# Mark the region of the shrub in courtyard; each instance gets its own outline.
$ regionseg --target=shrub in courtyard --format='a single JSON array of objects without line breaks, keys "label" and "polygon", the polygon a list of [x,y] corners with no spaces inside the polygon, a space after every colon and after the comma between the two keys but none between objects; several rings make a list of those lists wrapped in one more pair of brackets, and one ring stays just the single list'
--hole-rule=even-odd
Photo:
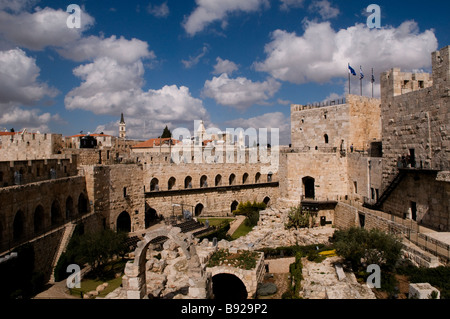
[{"label": "shrub in courtyard", "polygon": [[260,211],[266,209],[266,204],[264,203],[259,203],[255,201],[253,203],[249,201],[244,203],[240,203],[237,208],[233,213],[235,215],[242,215],[248,217],[245,221],[246,225],[250,227],[256,226],[258,222],[260,217],[259,214]]},{"label": "shrub in courtyard", "polygon": [[302,209],[301,205],[299,205],[299,206],[291,208],[288,214],[288,220],[285,226],[286,229],[295,228],[297,229],[306,228],[312,227],[315,223],[314,216],[311,215],[309,211],[306,211]]},{"label": "shrub in courtyard", "polygon": [[362,262],[368,265],[371,264],[376,264],[387,270],[392,270],[400,258],[402,246],[401,242],[394,236],[378,230],[372,230],[368,231],[364,229],[354,227],[347,230],[339,230],[334,233],[332,240],[337,254],[343,257],[351,263],[354,270],[356,270],[362,266]]}]

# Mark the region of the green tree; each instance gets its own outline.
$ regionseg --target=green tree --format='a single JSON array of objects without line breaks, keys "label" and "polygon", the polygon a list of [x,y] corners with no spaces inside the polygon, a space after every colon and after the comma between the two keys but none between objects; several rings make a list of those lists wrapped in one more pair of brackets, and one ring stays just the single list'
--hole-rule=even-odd
[{"label": "green tree", "polygon": [[334,233],[332,240],[334,244],[337,254],[343,257],[347,260],[351,262],[353,269],[356,270],[362,266],[362,262],[368,264],[376,264],[385,269],[392,270],[401,256],[402,243],[394,236],[375,229],[368,231],[364,229],[354,227],[347,230],[339,230]]},{"label": "green tree", "polygon": [[258,221],[259,221],[259,212],[262,210],[266,209],[266,204],[264,203],[257,203],[255,200],[252,204],[252,202],[249,201],[244,203],[239,203],[239,204],[236,210],[232,212],[235,215],[242,215],[248,217],[245,221],[246,225],[250,227],[255,226],[256,226]]},{"label": "green tree", "polygon": [[166,127],[165,127],[163,132],[161,136],[161,138],[172,138],[172,134],[170,130],[168,128],[166,124]]},{"label": "green tree", "polygon": [[126,233],[117,233],[109,229],[98,232],[87,233],[80,237],[79,245],[75,253],[77,257],[76,256],[77,263],[81,264],[88,263],[91,267],[93,272],[95,273],[99,272],[104,264],[110,260],[115,255],[122,255],[125,248]]},{"label": "green tree", "polygon": [[302,207],[300,204],[299,206],[291,208],[288,215],[288,220],[285,226],[287,229],[294,228],[298,229],[303,228],[307,228],[314,224],[315,223],[314,218],[309,212],[310,211],[303,211]]}]

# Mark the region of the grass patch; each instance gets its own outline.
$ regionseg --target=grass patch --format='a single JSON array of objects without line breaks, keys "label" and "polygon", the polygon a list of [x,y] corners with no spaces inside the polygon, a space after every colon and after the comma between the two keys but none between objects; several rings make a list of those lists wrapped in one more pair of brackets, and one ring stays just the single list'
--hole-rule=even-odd
[{"label": "grass patch", "polygon": [[253,230],[253,226],[249,226],[247,223],[243,222],[236,230],[231,236],[232,240],[234,240],[238,238],[246,235]]},{"label": "grass patch", "polygon": [[226,223],[230,224],[234,219],[228,218],[210,218],[212,219],[204,218],[200,218],[202,219],[198,219],[198,221],[204,224],[205,224],[206,220],[210,220],[209,221],[210,226],[218,226],[222,224],[222,223]]},{"label": "grass patch", "polygon": [[[104,266],[99,276],[94,276],[90,273],[86,274],[85,278],[81,282],[81,288],[76,288],[70,289],[70,294],[77,297],[81,297],[81,292],[83,295],[95,289],[100,285],[106,282],[108,283],[108,287],[100,293],[97,297],[104,297],[111,292],[120,286],[122,282],[122,277],[125,266],[127,260],[119,260],[110,262]],[[122,275],[116,278],[116,273],[121,273]]]}]

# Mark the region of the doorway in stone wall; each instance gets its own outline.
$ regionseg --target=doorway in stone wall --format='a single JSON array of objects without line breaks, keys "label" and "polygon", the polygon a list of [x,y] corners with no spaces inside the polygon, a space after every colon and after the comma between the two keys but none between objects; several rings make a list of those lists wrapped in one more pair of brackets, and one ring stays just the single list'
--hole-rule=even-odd
[{"label": "doorway in stone wall", "polygon": [[311,177],[307,176],[309,177],[305,177],[302,179],[303,185],[304,195],[306,199],[315,199],[315,179]]}]

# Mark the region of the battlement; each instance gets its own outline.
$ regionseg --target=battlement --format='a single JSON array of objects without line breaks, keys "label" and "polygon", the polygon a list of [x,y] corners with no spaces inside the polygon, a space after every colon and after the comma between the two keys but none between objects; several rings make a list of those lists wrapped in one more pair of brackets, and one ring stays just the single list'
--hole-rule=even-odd
[{"label": "battlement", "polygon": [[448,79],[450,79],[450,45],[440,50],[432,53],[432,74],[426,73],[401,72],[400,68],[394,68],[381,74],[381,93],[382,99],[389,98],[417,91],[435,86],[440,86],[436,89],[448,89]]}]

